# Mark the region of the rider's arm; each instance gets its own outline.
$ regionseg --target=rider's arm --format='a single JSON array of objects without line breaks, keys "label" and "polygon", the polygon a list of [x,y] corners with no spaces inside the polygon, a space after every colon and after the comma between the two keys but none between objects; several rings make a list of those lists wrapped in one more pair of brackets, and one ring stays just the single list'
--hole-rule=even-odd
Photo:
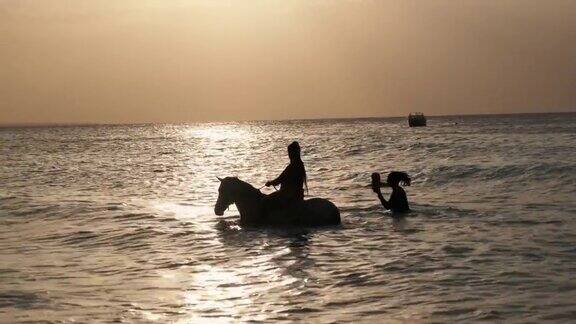
[{"label": "rider's arm", "polygon": [[271,185],[276,186],[284,182],[288,176],[290,166],[289,164],[284,170],[277,178],[273,180],[268,182]]}]

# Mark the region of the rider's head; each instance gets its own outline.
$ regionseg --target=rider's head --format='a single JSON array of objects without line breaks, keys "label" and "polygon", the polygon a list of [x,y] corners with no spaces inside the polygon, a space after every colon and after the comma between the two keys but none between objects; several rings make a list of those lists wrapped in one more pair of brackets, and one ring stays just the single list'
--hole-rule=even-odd
[{"label": "rider's head", "polygon": [[397,187],[400,183],[401,181],[405,186],[410,186],[411,182],[411,180],[407,173],[403,172],[393,171],[388,174],[387,181],[388,185],[392,187]]},{"label": "rider's head", "polygon": [[291,161],[298,160],[300,159],[300,147],[298,142],[297,141],[293,141],[288,147],[288,154]]}]

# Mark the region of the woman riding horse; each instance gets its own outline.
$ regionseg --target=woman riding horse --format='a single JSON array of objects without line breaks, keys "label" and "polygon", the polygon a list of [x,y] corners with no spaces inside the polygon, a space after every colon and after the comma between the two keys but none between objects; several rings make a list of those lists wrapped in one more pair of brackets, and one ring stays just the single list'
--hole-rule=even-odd
[{"label": "woman riding horse", "polygon": [[315,198],[304,200],[304,185],[307,190],[306,179],[306,172],[300,156],[300,146],[296,141],[288,145],[288,154],[290,158],[290,163],[278,178],[267,182],[265,186],[280,185],[280,190],[269,195],[263,193],[249,184],[234,177],[218,178],[221,182],[218,191],[218,197],[214,209],[216,215],[222,215],[231,203],[236,205],[240,214],[240,222],[244,225],[282,225],[315,226],[337,225],[341,223],[339,210],[333,203],[326,199],[320,198]]},{"label": "woman riding horse", "polygon": [[295,141],[288,146],[288,155],[290,159],[290,163],[280,175],[274,180],[266,182],[266,187],[280,185],[280,190],[277,191],[267,196],[264,202],[264,210],[266,214],[274,210],[286,207],[304,200],[304,191],[303,187],[306,186],[307,191],[306,174],[305,168],[301,156],[301,152],[299,143]]}]

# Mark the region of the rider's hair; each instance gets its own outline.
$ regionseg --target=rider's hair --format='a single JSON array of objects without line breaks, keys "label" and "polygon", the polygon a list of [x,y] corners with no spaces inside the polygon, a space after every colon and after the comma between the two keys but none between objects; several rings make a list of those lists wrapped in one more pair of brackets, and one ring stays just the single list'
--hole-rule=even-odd
[{"label": "rider's hair", "polygon": [[411,182],[411,180],[407,173],[405,172],[393,171],[388,174],[387,179],[387,183],[390,185],[398,185],[401,181],[405,186],[410,186]]}]

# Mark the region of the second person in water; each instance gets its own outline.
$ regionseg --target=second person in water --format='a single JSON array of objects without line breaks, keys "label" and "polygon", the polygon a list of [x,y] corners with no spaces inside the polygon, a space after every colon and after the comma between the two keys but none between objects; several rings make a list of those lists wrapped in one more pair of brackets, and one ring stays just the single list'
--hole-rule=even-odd
[{"label": "second person in water", "polygon": [[299,143],[295,141],[288,146],[288,154],[290,161],[289,165],[284,170],[276,179],[266,182],[265,186],[275,186],[280,185],[280,189],[266,197],[265,204],[266,212],[287,206],[291,203],[303,201],[304,197],[304,188],[305,186],[307,191],[306,172],[301,156],[301,151]]},{"label": "second person in water", "polygon": [[[386,183],[381,183],[380,173],[372,173],[372,189],[377,195],[382,205],[385,209],[390,210],[394,213],[404,213],[410,211],[406,193],[399,183],[409,186],[411,182],[411,180],[407,173],[403,172],[393,171],[388,174]],[[392,188],[392,192],[388,201],[383,196],[380,188],[384,186],[388,186]]]}]

